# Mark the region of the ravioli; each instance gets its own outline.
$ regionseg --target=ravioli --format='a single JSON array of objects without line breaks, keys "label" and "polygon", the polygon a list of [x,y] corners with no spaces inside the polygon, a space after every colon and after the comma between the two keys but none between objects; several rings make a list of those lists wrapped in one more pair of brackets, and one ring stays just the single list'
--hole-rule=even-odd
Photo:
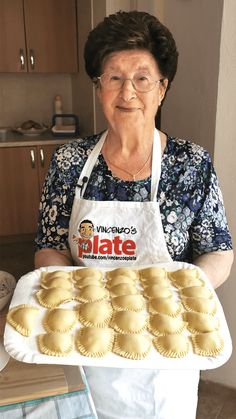
[{"label": "ravioli", "polygon": [[79,330],[76,339],[76,346],[79,352],[83,355],[89,357],[104,357],[107,353],[111,352],[113,344],[114,338],[114,331],[110,328],[85,327]]},{"label": "ravioli", "polygon": [[87,277],[99,279],[101,280],[103,276],[102,271],[96,268],[90,268],[87,267],[83,268],[77,269],[73,271],[73,277],[75,281],[79,280],[83,278],[87,278]]},{"label": "ravioli", "polygon": [[113,348],[113,352],[118,355],[122,356],[122,357],[134,360],[141,360],[147,357],[152,347],[152,342],[150,337],[145,335],[137,334],[116,334]]},{"label": "ravioli", "polygon": [[133,269],[124,267],[122,268],[117,268],[111,271],[109,271],[106,273],[106,277],[109,279],[113,278],[119,275],[122,275],[127,276],[135,280],[139,278],[139,272]]},{"label": "ravioli", "polygon": [[182,296],[191,297],[195,297],[212,298],[213,296],[213,292],[212,294],[211,290],[204,286],[191,286],[190,287],[182,288],[180,291],[180,295]]},{"label": "ravioli", "polygon": [[204,285],[204,281],[200,277],[199,273],[197,269],[182,269],[169,273],[169,276],[174,283],[174,285],[178,287],[179,288],[184,288],[192,286],[202,286]]},{"label": "ravioli", "polygon": [[191,269],[183,268],[182,268],[175,271],[171,272],[168,273],[169,277],[175,281],[179,280],[177,279],[188,278],[199,278],[199,271],[195,268]]},{"label": "ravioli", "polygon": [[108,280],[106,284],[107,288],[111,288],[112,287],[123,283],[132,284],[134,285],[134,279],[128,276],[122,275],[118,275]]},{"label": "ravioli", "polygon": [[167,287],[171,285],[170,280],[166,277],[152,277],[148,279],[146,278],[144,278],[140,281],[142,281],[144,287],[146,286],[157,285],[165,287]]},{"label": "ravioli", "polygon": [[39,335],[38,338],[38,344],[40,352],[47,355],[52,356],[66,356],[70,354],[74,348],[73,339],[73,337],[67,333],[60,333],[54,332],[52,333],[48,333]]},{"label": "ravioli", "polygon": [[149,319],[149,331],[156,336],[162,335],[175,334],[181,333],[186,327],[186,324],[182,319],[178,318],[171,317],[167,315],[159,313],[156,314],[152,315],[151,315]]},{"label": "ravioli", "polygon": [[157,298],[163,298],[172,297],[173,295],[172,291],[167,287],[166,287],[156,284],[152,285],[151,285],[144,288],[144,294],[148,299]]},{"label": "ravioli", "polygon": [[158,313],[162,313],[172,317],[176,317],[180,314],[182,310],[182,306],[180,302],[175,301],[173,298],[167,298],[154,298],[150,300],[148,308],[149,308],[149,312],[152,314]]},{"label": "ravioli", "polygon": [[112,297],[120,296],[125,295],[129,295],[129,294],[133,295],[138,294],[138,291],[135,285],[124,283],[120,284],[119,284],[110,288],[110,293]]},{"label": "ravioli", "polygon": [[113,311],[112,308],[111,303],[107,301],[96,301],[94,302],[82,304],[81,305],[79,309],[79,318],[81,323],[86,326],[100,327],[104,327],[108,325],[112,316]]},{"label": "ravioli", "polygon": [[221,353],[224,347],[224,341],[221,335],[218,331],[214,331],[210,332],[197,334],[192,336],[192,338],[194,353],[201,356],[216,356]]},{"label": "ravioli", "polygon": [[185,312],[183,315],[184,320],[188,323],[187,327],[190,332],[193,333],[204,333],[213,331],[219,329],[219,320],[218,318],[208,314],[203,313],[191,312]]},{"label": "ravioli", "polygon": [[174,281],[174,285],[178,288],[184,288],[192,286],[204,286],[204,281],[200,278],[194,278],[182,277],[184,278],[179,278]]},{"label": "ravioli", "polygon": [[190,343],[188,337],[180,334],[172,334],[170,335],[157,337],[153,341],[154,346],[158,352],[162,355],[166,357],[175,358],[180,358],[184,357],[188,354],[190,347]]},{"label": "ravioli", "polygon": [[54,270],[56,271],[45,272],[45,271],[41,273],[41,281],[46,282],[50,281],[53,279],[58,278],[62,278],[72,280],[72,273],[71,271],[59,270]]},{"label": "ravioli", "polygon": [[114,328],[114,330],[120,333],[140,333],[144,331],[146,329],[147,325],[146,317],[142,314],[137,312],[127,311],[118,311],[114,313],[110,326]]},{"label": "ravioli", "polygon": [[83,278],[79,279],[81,280],[76,281],[75,285],[75,289],[76,288],[80,289],[85,287],[89,285],[94,285],[102,287],[103,285],[102,281],[100,279],[92,277],[87,277]]},{"label": "ravioli", "polygon": [[65,277],[59,276],[56,277],[48,279],[42,279],[41,283],[41,287],[45,289],[58,288],[58,287],[61,288],[69,290],[72,290],[73,288],[73,284],[71,280]]},{"label": "ravioli", "polygon": [[149,267],[140,270],[140,274],[141,280],[145,280],[149,281],[152,278],[165,278],[167,277],[167,273],[165,269],[160,267]]},{"label": "ravioli", "polygon": [[78,321],[78,312],[74,310],[67,309],[61,308],[55,308],[47,311],[45,316],[43,322],[44,327],[47,332],[57,332],[64,333],[68,332],[74,328]]},{"label": "ravioli", "polygon": [[142,295],[136,294],[132,295],[124,295],[115,297],[111,299],[111,303],[112,305],[114,310],[128,310],[138,312],[142,310],[146,307],[146,303],[145,300]]},{"label": "ravioli", "polygon": [[41,305],[47,308],[53,308],[59,306],[59,305],[69,301],[73,300],[73,296],[71,292],[71,291],[61,288],[53,288],[49,289],[42,289],[35,293],[38,300]]},{"label": "ravioli", "polygon": [[34,328],[36,321],[36,319],[39,313],[39,309],[36,307],[30,305],[24,304],[11,308],[7,314],[7,318],[6,319],[9,324],[18,332],[22,335],[25,336],[30,336]]},{"label": "ravioli", "polygon": [[81,289],[80,293],[75,297],[78,300],[82,302],[91,302],[103,300],[108,298],[109,296],[109,292],[105,288],[95,285],[89,285]]},{"label": "ravioli", "polygon": [[214,315],[216,312],[217,308],[216,303],[214,299],[200,298],[202,297],[197,298],[191,297],[184,297],[182,300],[182,304],[184,305],[185,309],[189,311],[193,311]]}]

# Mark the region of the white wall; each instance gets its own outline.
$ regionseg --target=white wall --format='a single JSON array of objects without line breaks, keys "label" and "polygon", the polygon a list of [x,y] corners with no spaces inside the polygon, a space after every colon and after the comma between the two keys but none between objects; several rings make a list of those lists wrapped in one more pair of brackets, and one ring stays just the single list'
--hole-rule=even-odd
[{"label": "white wall", "polygon": [[133,1],[127,0],[107,0],[106,3],[106,14],[107,16],[120,10],[127,11],[129,11],[131,7],[131,2]]},{"label": "white wall", "polygon": [[54,110],[53,105],[55,96],[61,94],[63,105],[63,111],[66,113],[72,113],[72,93],[71,76],[67,74],[34,74],[0,73],[0,126],[11,127],[19,126],[23,122],[30,119],[34,120],[40,123],[44,123],[51,125]]},{"label": "white wall", "polygon": [[136,9],[140,11],[144,11],[157,16],[161,21],[163,21],[164,7],[164,1],[166,0],[132,0],[134,1],[131,0],[131,3],[132,9]]},{"label": "white wall", "polygon": [[[215,145],[214,156],[215,166],[221,182],[229,222],[234,243],[236,242],[236,193],[235,185],[236,163],[236,127],[235,123],[236,101],[236,4],[235,0],[225,0],[224,3],[222,29],[220,57],[219,85],[217,107]],[[218,295],[222,303],[231,333],[234,346],[236,348],[236,317],[235,313],[236,301],[236,264],[234,263],[230,278],[218,291]],[[213,381],[219,382],[236,388],[236,352],[234,351],[229,361],[222,367],[213,371],[204,373],[203,377],[207,378]]]},{"label": "white wall", "polygon": [[207,148],[211,155],[213,155],[214,149],[215,127],[219,62],[221,19],[222,18],[223,0],[190,0],[186,1],[180,0],[165,0],[164,7],[164,23],[172,32],[176,41],[179,52],[179,62],[176,77],[164,103],[162,114],[162,129],[172,135],[187,138]]}]

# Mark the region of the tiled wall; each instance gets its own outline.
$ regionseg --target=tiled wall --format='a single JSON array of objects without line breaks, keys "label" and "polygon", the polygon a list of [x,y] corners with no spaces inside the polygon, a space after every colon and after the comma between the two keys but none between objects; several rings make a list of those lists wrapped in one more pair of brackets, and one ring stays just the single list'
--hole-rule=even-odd
[{"label": "tiled wall", "polygon": [[0,74],[0,127],[13,127],[19,124],[19,125],[26,120],[31,119],[41,123],[51,124],[52,116],[54,112],[53,106],[54,96],[60,94],[63,102],[63,112],[68,113],[72,113],[72,89],[71,76],[66,74],[61,75],[55,74],[50,75],[34,74],[4,74]]}]

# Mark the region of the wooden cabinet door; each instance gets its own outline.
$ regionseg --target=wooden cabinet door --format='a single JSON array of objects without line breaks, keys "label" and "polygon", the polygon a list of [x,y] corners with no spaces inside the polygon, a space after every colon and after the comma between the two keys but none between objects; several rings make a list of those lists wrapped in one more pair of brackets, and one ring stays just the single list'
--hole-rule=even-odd
[{"label": "wooden cabinet door", "polygon": [[77,42],[76,4],[75,0],[24,0],[25,23],[27,48],[28,54],[28,67],[30,72],[36,72],[73,73],[78,71]]},{"label": "wooden cabinet door", "polygon": [[25,39],[24,26],[23,4],[22,0],[0,0],[0,72],[27,72],[27,63]]},{"label": "wooden cabinet door", "polygon": [[38,167],[39,165],[38,171],[38,175],[39,195],[41,196],[42,189],[46,174],[47,174],[51,159],[52,155],[54,151],[59,145],[60,144],[49,144],[51,145],[47,145],[37,146],[38,158]]},{"label": "wooden cabinet door", "polygon": [[0,236],[17,235],[36,232],[39,202],[38,180],[37,159],[36,147],[10,147],[8,148],[0,148]]}]

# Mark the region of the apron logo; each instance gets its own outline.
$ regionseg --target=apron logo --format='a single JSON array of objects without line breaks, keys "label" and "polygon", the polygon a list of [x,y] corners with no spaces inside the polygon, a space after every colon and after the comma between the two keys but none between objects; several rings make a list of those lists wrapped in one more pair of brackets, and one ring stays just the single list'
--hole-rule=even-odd
[{"label": "apron logo", "polygon": [[128,234],[136,234],[137,232],[136,228],[110,227],[106,228],[100,226],[96,228],[97,233],[104,232],[112,235],[111,238],[101,238],[99,234],[95,234],[95,229],[93,222],[91,220],[85,219],[80,224],[78,230],[79,236],[73,235],[73,241],[78,245],[77,252],[79,258],[96,259],[115,259],[136,260],[136,244],[134,240],[130,239],[123,239],[120,235],[121,233]]},{"label": "apron logo", "polygon": [[80,237],[75,237],[77,236],[73,235],[73,241],[74,241],[79,244],[79,248],[84,249],[82,250],[87,251],[87,249],[90,253],[91,250],[88,250],[91,246],[91,240],[89,240],[93,237],[94,233],[94,226],[92,222],[92,221],[86,219],[81,222],[78,230]]}]

